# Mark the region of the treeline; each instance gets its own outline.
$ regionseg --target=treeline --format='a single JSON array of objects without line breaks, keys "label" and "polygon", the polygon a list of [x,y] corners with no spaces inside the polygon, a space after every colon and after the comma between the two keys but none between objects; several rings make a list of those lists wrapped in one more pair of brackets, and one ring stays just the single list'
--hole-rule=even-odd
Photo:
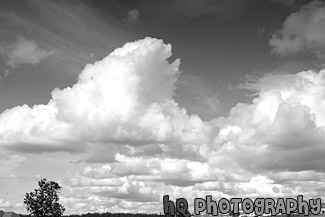
[{"label": "treeline", "polygon": [[166,215],[162,214],[155,214],[137,213],[103,213],[86,213],[88,214],[74,215],[65,215],[62,217],[163,217]]},{"label": "treeline", "polygon": [[[84,214],[76,215],[77,214],[69,215],[64,215],[61,217],[165,217],[165,215],[163,214],[155,214],[137,213],[101,213],[86,213],[88,214]],[[31,215],[26,215],[20,214],[21,217],[31,217]]]}]

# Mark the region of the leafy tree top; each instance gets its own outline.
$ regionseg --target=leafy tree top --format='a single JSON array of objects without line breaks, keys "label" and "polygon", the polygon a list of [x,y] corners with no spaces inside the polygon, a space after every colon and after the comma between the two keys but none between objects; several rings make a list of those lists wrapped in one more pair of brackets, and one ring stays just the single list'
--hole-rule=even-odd
[{"label": "leafy tree top", "polygon": [[53,181],[49,181],[48,182],[46,178],[42,178],[38,183],[39,188],[34,190],[34,192],[26,193],[24,200],[24,202],[26,206],[26,210],[32,215],[38,217],[49,216],[58,217],[62,216],[65,210],[64,206],[63,205],[59,203],[59,198],[58,194],[61,187],[58,183]]}]

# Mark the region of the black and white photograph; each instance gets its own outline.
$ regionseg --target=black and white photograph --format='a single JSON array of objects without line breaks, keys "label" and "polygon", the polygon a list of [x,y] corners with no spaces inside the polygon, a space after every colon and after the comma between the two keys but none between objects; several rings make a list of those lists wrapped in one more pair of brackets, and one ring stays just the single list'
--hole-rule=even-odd
[{"label": "black and white photograph", "polygon": [[0,0],[0,217],[34,216],[107,217],[161,217],[220,216],[229,217],[252,216],[325,216],[325,0]]}]

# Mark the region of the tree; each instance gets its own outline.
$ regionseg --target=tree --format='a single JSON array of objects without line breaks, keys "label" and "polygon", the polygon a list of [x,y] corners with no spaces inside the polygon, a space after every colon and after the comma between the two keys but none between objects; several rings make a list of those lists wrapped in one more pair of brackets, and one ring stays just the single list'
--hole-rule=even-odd
[{"label": "tree", "polygon": [[65,210],[64,206],[59,203],[59,199],[58,194],[61,187],[59,184],[53,181],[49,181],[48,182],[46,178],[44,178],[39,181],[38,182],[39,188],[34,190],[34,192],[26,193],[24,200],[24,202],[26,206],[26,210],[32,215],[38,217],[50,216],[54,217],[58,217],[62,216]]}]

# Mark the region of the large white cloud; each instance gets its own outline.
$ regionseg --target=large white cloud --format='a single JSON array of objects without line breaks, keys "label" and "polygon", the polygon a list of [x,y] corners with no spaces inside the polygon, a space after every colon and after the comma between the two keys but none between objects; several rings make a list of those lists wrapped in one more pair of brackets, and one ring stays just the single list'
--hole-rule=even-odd
[{"label": "large white cloud", "polygon": [[291,171],[310,170],[322,171],[324,169],[325,149],[325,121],[324,114],[325,98],[324,93],[325,85],[325,69],[319,72],[306,71],[295,74],[268,75],[255,82],[248,84],[248,88],[253,88],[258,91],[258,96],[253,100],[252,104],[239,104],[232,109],[229,116],[225,119],[220,119],[216,122],[221,127],[219,135],[216,140],[217,143],[235,147],[229,153],[247,168],[256,171],[271,170],[287,170]]},{"label": "large white cloud", "polygon": [[324,56],[325,44],[325,25],[324,6],[322,1],[316,0],[304,6],[297,12],[292,13],[285,21],[283,24],[283,29],[280,30],[273,35],[269,42],[273,49],[276,54],[284,56],[285,55],[296,54],[305,52],[314,54],[318,56]]},{"label": "large white cloud", "polygon": [[[172,54],[170,45],[164,43],[160,40],[148,38],[134,42],[125,44],[122,48],[117,49],[102,60],[92,64],[88,64],[80,74],[78,81],[75,85],[62,90],[56,89],[52,91],[52,98],[47,105],[36,105],[31,108],[26,105],[20,106],[7,110],[0,115],[0,143],[11,149],[30,152],[55,151],[77,151],[84,150],[86,144],[98,145],[98,148],[107,147],[110,151],[110,145],[121,144],[135,146],[150,144],[157,145],[176,144],[183,151],[182,145],[203,145],[210,141],[208,135],[211,131],[210,124],[203,122],[197,115],[188,115],[185,109],[179,107],[173,98],[176,88],[175,84],[178,78],[180,61],[176,59],[172,64],[168,60]],[[169,148],[163,148],[167,153]]]}]

